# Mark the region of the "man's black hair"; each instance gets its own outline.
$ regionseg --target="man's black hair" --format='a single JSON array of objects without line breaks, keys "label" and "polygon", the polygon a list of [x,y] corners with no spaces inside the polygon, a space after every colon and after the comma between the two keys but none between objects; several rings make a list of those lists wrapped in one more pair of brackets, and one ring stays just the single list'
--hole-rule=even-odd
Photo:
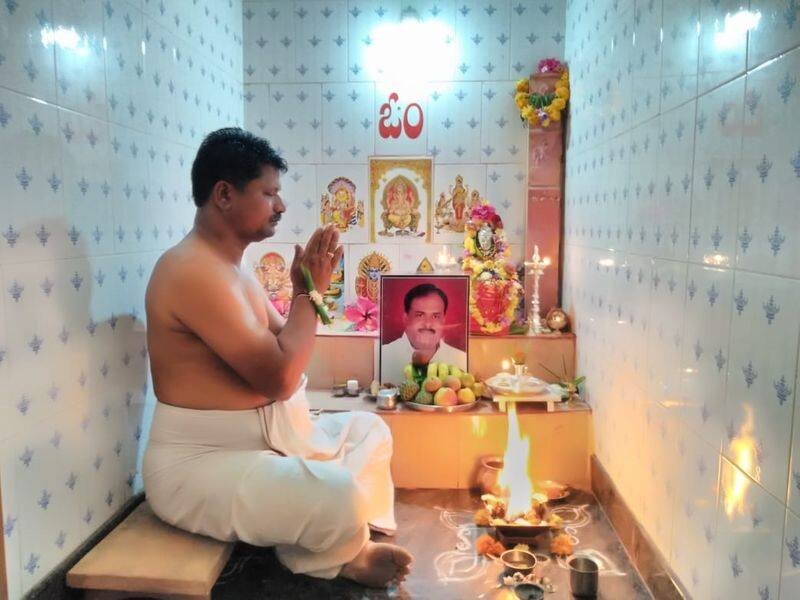
[{"label": "man's black hair", "polygon": [[436,294],[440,296],[444,303],[444,311],[446,314],[448,307],[448,299],[446,294],[441,289],[434,285],[429,283],[424,283],[411,288],[406,294],[404,300],[404,309],[406,314],[410,311],[411,304],[414,299]]},{"label": "man's black hair", "polygon": [[210,196],[214,186],[218,181],[223,180],[242,190],[249,181],[260,177],[264,166],[271,166],[283,172],[287,171],[287,163],[272,147],[268,141],[240,128],[231,127],[217,130],[207,135],[200,145],[191,169],[192,191],[195,204],[199,207],[203,206]]}]

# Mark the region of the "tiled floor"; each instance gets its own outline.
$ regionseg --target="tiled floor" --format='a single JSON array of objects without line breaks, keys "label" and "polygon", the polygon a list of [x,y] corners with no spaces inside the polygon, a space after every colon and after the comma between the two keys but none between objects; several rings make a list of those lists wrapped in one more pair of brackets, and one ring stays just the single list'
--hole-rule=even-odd
[{"label": "tiled floor", "polygon": [[[369,590],[344,580],[325,581],[291,574],[280,565],[272,550],[239,545],[213,591],[213,600],[284,599],[320,599],[373,600],[387,598],[432,600],[510,600],[516,597],[510,589],[501,585],[500,569],[497,564],[474,557],[474,539],[485,531],[471,526],[472,513],[480,503],[478,498],[462,490],[399,490],[397,500],[398,533],[395,542],[408,548],[416,557],[412,574],[400,589]],[[611,563],[612,570],[601,575],[599,599],[644,600],[652,597],[631,565],[612,527],[590,494],[578,493],[562,506],[564,521],[576,521],[569,532],[579,539],[576,551],[597,551]],[[537,575],[550,577],[557,587],[556,593],[546,595],[548,600],[571,599],[568,571],[553,559],[538,569]],[[549,545],[549,538],[543,537],[544,546]]]}]

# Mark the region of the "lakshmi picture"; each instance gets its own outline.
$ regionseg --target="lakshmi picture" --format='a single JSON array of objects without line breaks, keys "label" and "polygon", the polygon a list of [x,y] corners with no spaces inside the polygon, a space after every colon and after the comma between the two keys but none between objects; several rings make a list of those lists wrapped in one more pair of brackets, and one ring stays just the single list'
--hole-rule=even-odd
[{"label": "lakshmi picture", "polygon": [[370,169],[371,238],[373,242],[415,242],[421,240],[430,241],[431,230],[430,215],[430,206],[432,191],[432,158],[370,158]]},{"label": "lakshmi picture", "polygon": [[463,175],[457,174],[447,193],[441,191],[435,207],[435,221],[434,225],[437,235],[442,231],[463,234],[469,211],[473,208],[481,205],[483,201],[477,189],[470,190],[469,185],[465,184]]}]

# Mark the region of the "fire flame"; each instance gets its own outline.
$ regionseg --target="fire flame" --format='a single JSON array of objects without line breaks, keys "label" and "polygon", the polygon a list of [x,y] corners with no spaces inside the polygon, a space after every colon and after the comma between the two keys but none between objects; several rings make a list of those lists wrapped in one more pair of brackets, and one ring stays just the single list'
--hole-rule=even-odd
[{"label": "fire flame", "polygon": [[732,439],[730,445],[731,453],[739,468],[733,467],[726,471],[730,474],[725,477],[723,482],[724,502],[724,509],[729,518],[737,514],[744,514],[746,494],[751,479],[745,473],[750,474],[758,481],[760,477],[760,468],[757,463],[757,444],[752,434],[753,428],[753,417],[751,408],[747,406],[747,419],[740,429],[739,434]]},{"label": "fire flame", "polygon": [[508,431],[507,444],[503,460],[504,467],[498,478],[498,482],[508,500],[506,515],[525,513],[531,509],[532,484],[528,476],[528,463],[530,452],[530,440],[521,436],[515,402],[508,405]]}]

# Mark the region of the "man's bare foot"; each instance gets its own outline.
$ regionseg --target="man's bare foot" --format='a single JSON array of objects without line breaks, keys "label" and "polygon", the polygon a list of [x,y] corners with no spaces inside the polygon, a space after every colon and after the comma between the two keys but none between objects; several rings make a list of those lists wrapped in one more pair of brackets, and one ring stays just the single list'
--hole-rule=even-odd
[{"label": "man's bare foot", "polygon": [[350,579],[369,587],[383,587],[393,580],[400,582],[409,574],[413,556],[403,548],[392,544],[367,541],[367,543],[353,560],[342,568],[340,576]]}]

